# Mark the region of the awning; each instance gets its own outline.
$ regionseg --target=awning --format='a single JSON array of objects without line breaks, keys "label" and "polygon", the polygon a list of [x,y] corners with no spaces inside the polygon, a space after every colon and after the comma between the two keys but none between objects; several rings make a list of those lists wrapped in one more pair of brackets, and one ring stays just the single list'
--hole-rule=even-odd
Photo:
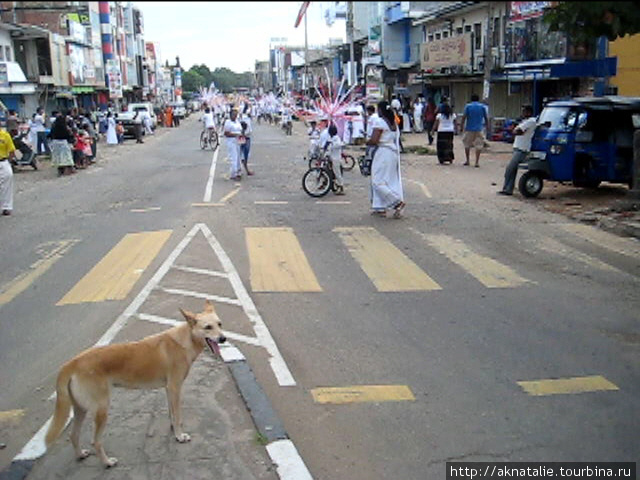
[{"label": "awning", "polygon": [[28,82],[26,77],[20,66],[17,62],[5,61],[0,63],[0,94],[30,94],[35,93],[35,84]]}]

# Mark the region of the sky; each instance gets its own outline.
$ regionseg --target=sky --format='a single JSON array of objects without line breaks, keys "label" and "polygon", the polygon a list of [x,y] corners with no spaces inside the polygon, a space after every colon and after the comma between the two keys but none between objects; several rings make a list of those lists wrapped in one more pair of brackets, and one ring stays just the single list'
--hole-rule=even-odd
[{"label": "sky", "polygon": [[[225,67],[237,73],[255,70],[255,61],[268,61],[271,39],[288,39],[273,43],[305,47],[304,21],[295,29],[294,25],[302,2],[167,2],[137,1],[132,3],[143,12],[145,42],[159,43],[162,62],[175,63],[175,57],[179,55],[181,66],[188,71],[193,65],[206,64],[212,71],[219,67]],[[328,44],[330,38],[339,38],[345,41],[346,36],[345,19],[337,19],[331,27],[325,24],[324,12],[332,2],[310,2],[307,12],[307,34],[309,47]]]}]

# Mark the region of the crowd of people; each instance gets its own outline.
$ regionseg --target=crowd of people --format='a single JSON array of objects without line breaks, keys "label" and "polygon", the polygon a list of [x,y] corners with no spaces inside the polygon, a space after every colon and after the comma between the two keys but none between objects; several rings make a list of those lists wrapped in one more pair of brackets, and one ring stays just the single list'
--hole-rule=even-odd
[{"label": "crowd of people", "polygon": [[[340,125],[333,119],[313,119],[308,123],[309,155],[317,155],[321,152],[332,160],[337,195],[345,195],[341,164],[344,146],[365,144],[365,158],[370,166],[371,184],[370,197],[372,215],[384,216],[391,211],[394,218],[400,218],[405,207],[399,154],[404,153],[402,133],[426,133],[425,142],[435,146],[439,164],[452,163],[454,159],[454,137],[460,132],[465,154],[465,166],[470,165],[471,149],[475,150],[475,167],[479,167],[480,156],[486,145],[486,136],[490,132],[487,106],[474,93],[459,119],[445,96],[437,106],[432,97],[425,99],[421,94],[412,102],[394,96],[390,102],[382,101],[375,105],[362,102],[349,105]],[[10,164],[15,161],[15,146],[11,141],[27,126],[26,132],[37,155],[47,155],[60,176],[72,174],[95,162],[98,144],[102,138],[108,146],[123,143],[124,131],[116,113],[110,108],[102,118],[95,111],[89,112],[77,108],[65,113],[53,111],[50,120],[39,107],[30,120],[21,123],[12,110],[7,117],[5,134],[0,136],[0,206],[3,215],[11,214],[13,182]],[[289,135],[294,112],[300,112],[290,101],[240,101],[236,98],[203,103],[201,120],[205,129],[220,131],[225,140],[230,163],[229,180],[241,180],[244,171],[248,176],[255,175],[249,164],[254,120],[278,124]],[[523,109],[524,122],[515,129],[516,140],[513,159],[506,168],[504,187],[498,194],[512,195],[516,169],[529,150],[535,124],[531,108]],[[172,127],[180,125],[170,106],[158,112],[159,124]],[[144,118],[140,126],[149,134],[153,133],[149,120]],[[140,135],[136,133],[136,140],[142,144]]]}]

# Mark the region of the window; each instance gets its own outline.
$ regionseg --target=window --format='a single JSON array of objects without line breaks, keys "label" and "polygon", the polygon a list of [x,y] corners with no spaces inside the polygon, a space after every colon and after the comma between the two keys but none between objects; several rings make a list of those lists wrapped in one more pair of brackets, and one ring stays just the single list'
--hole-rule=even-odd
[{"label": "window", "polygon": [[463,27],[457,27],[456,30],[456,35],[460,36],[461,35],[463,34]]},{"label": "window", "polygon": [[500,18],[498,17],[494,19],[493,25],[492,40],[492,47],[496,47],[500,46],[500,35],[501,25]]},{"label": "window", "polygon": [[448,38],[449,34],[449,32],[448,31],[444,31],[442,34],[442,38]]},{"label": "window", "polygon": [[435,39],[438,40],[442,39],[441,38],[441,33],[436,33],[435,35]]},{"label": "window", "polygon": [[5,46],[5,57],[6,61],[12,61],[11,48],[10,46]]},{"label": "window", "polygon": [[477,23],[473,25],[474,31],[474,48],[481,51],[482,47],[482,46],[481,23]]},{"label": "window", "polygon": [[471,25],[466,25],[464,28],[464,32],[466,33],[470,33],[471,31]]},{"label": "window", "polygon": [[428,41],[430,42],[434,41],[434,35],[432,34],[431,33],[428,37]]}]

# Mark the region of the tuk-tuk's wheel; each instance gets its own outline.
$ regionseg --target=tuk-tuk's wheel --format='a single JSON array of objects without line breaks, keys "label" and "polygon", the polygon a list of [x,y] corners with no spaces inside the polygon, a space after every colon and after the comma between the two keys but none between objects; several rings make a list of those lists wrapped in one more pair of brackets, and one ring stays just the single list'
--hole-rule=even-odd
[{"label": "tuk-tuk's wheel", "polygon": [[521,177],[519,181],[519,189],[521,193],[524,197],[531,198],[535,197],[539,195],[543,187],[543,179],[541,175],[537,172],[533,171],[526,171]]}]

